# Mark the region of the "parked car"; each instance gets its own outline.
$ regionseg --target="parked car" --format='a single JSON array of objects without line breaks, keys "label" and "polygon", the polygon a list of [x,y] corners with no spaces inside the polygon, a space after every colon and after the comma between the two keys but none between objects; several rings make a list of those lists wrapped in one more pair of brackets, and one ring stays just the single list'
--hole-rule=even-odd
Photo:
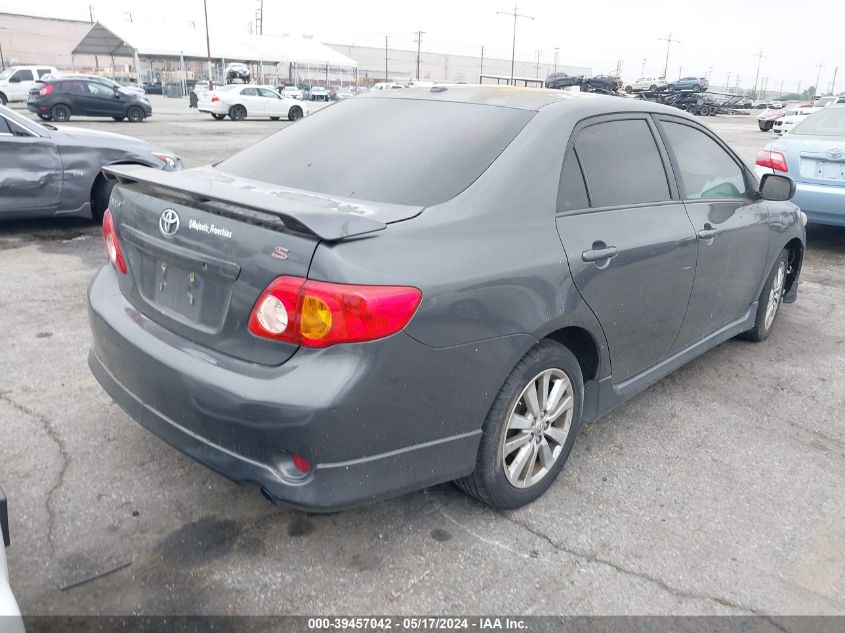
[{"label": "parked car", "polygon": [[630,84],[626,84],[625,91],[629,93],[645,91],[655,92],[666,89],[668,85],[664,78],[641,78]]},{"label": "parked car", "polygon": [[583,80],[583,76],[573,76],[563,72],[554,72],[547,76],[544,83],[545,87],[551,89],[560,89],[577,86],[581,86]]},{"label": "parked car", "polygon": [[314,101],[329,101],[329,93],[324,87],[320,86],[312,86],[309,92],[309,100]]},{"label": "parked car", "polygon": [[0,623],[3,633],[25,633],[21,614],[10,585],[5,551],[10,545],[10,537],[7,500],[2,488],[0,488],[0,533],[2,537],[2,547],[0,547]]},{"label": "parked car", "polygon": [[269,118],[275,120],[285,118],[294,121],[308,114],[308,107],[301,101],[286,97],[281,95],[269,86],[241,85],[229,85],[209,93],[199,95],[198,111],[208,113],[217,120],[223,120],[226,116],[235,121],[243,120],[247,118]]},{"label": "parked car", "polygon": [[354,96],[353,92],[350,88],[346,87],[337,87],[335,95],[336,100],[341,100],[349,98]]},{"label": "parked car", "polygon": [[735,103],[735,107],[739,109],[753,109],[754,101],[750,98],[744,98]]},{"label": "parked car", "polygon": [[50,66],[11,66],[0,72],[0,105],[5,105],[9,102],[26,101],[32,88],[36,86],[36,81],[46,75],[57,74],[57,68]]},{"label": "parked car", "polygon": [[649,102],[553,91],[489,86],[444,86],[393,91],[345,100],[216,164],[172,174],[136,167],[108,167],[107,172],[119,179],[103,229],[111,258],[88,287],[92,340],[89,364],[100,385],[139,423],[194,458],[237,481],[255,483],[268,498],[319,511],[343,508],[450,480],[491,506],[511,508],[530,502],[550,486],[568,458],[583,420],[595,420],[673,370],[735,335],[763,341],[773,329],[781,303],[795,301],[805,239],[801,212],[788,201],[793,186],[789,178],[769,173],[760,182],[721,138],[684,112]]},{"label": "parked car", "polygon": [[106,209],[113,182],[105,180],[100,171],[103,166],[116,163],[132,163],[166,171],[181,169],[181,160],[170,151],[152,144],[124,135],[68,126],[57,127],[38,123],[0,105],[0,219],[64,216],[77,216],[99,220]]},{"label": "parked car", "polygon": [[251,79],[250,71],[247,65],[242,63],[229,63],[225,70],[225,84],[231,84],[236,82],[243,83],[249,83]]},{"label": "parked car", "polygon": [[[144,83],[143,87],[145,94],[158,95],[163,95],[163,87],[161,83],[155,82],[151,82],[149,83]],[[200,82],[199,86],[200,85],[206,82]]]},{"label": "parked car", "polygon": [[785,110],[783,116],[775,120],[773,125],[772,130],[776,135],[782,135],[788,133],[792,128],[811,114],[821,109],[813,105],[793,105]]},{"label": "parked car", "polygon": [[[764,132],[772,130],[775,121],[783,117],[787,110],[784,104],[780,103],[773,103],[770,107],[757,116],[758,126],[760,130]],[[794,105],[801,107],[811,107],[811,102],[804,102]]]},{"label": "parked car", "polygon": [[404,87],[398,83],[392,82],[380,82],[373,85],[372,91],[378,92],[386,90],[392,90],[401,89]]},{"label": "parked car", "polygon": [[618,77],[610,75],[597,75],[583,80],[582,90],[587,91],[595,91],[616,92],[622,89],[622,80]]},{"label": "parked car", "polygon": [[810,222],[828,225],[845,226],[845,108],[827,107],[810,114],[792,128],[788,134],[767,144],[757,157],[755,171],[759,177],[769,173],[785,174],[794,179],[796,186],[794,201],[807,215]]},{"label": "parked car", "polygon": [[140,122],[152,115],[152,107],[145,96],[120,88],[116,88],[105,84],[100,79],[70,78],[59,77],[54,79],[42,80],[30,94],[27,103],[28,110],[35,113],[43,120],[61,122],[69,121],[74,116],[110,117],[117,121],[128,120],[132,122]]},{"label": "parked car", "polygon": [[143,96],[147,93],[144,88],[140,87],[131,83],[120,83],[108,78],[99,75],[79,74],[74,73],[70,74],[49,74],[42,77],[41,81],[36,83],[32,90],[38,91],[42,86],[39,84],[51,79],[75,79],[73,78],[84,79],[99,82],[114,89],[120,89]]},{"label": "parked car", "polygon": [[303,100],[303,94],[301,90],[295,86],[291,85],[284,85],[279,88],[279,93],[284,97],[299,100]]},{"label": "parked car", "polygon": [[682,77],[668,85],[668,90],[672,91],[691,90],[695,92],[703,92],[709,89],[709,82],[706,77]]}]

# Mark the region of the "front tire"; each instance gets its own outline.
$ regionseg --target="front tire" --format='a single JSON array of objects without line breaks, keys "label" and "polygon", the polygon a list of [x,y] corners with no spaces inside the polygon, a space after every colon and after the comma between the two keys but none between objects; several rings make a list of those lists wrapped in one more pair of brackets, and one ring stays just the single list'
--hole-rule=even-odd
[{"label": "front tire", "polygon": [[303,117],[303,110],[298,106],[293,106],[289,112],[288,119],[291,121],[295,121]]},{"label": "front tire", "polygon": [[128,109],[127,113],[127,117],[129,121],[134,123],[141,122],[145,119],[145,114],[142,108],[137,106],[133,106]]},{"label": "front tire", "polygon": [[495,508],[513,509],[534,501],[551,485],[565,464],[579,430],[583,399],[583,378],[578,360],[566,347],[549,340],[543,340],[526,353],[513,370],[496,397],[484,423],[474,472],[455,482],[464,492]]},{"label": "front tire", "polygon": [[92,189],[91,202],[92,220],[97,223],[102,223],[104,213],[108,206],[111,193],[114,186],[114,181],[109,181],[101,175],[99,175]]},{"label": "front tire", "polygon": [[756,342],[762,341],[769,337],[780,309],[785,291],[786,280],[789,273],[788,251],[783,249],[776,260],[758,299],[758,306],[754,326],[749,330],[740,335],[743,338]]}]

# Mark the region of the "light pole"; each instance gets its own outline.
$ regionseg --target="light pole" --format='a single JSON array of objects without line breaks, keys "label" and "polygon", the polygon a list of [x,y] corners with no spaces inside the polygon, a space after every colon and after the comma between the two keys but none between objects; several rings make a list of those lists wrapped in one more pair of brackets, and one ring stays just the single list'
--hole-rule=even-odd
[{"label": "light pole", "polygon": [[497,15],[507,15],[512,16],[514,21],[513,29],[512,55],[510,81],[510,85],[514,85],[515,48],[516,42],[516,30],[518,18],[524,18],[534,20],[532,16],[518,14],[518,5],[514,5],[513,12],[499,11],[498,10]]},{"label": "light pole", "polygon": [[663,78],[665,80],[667,76],[668,70],[668,63],[670,48],[671,43],[680,43],[680,41],[672,38],[672,33],[670,32],[666,38],[658,38],[659,41],[667,41],[667,49],[664,69]]},{"label": "light pole", "polygon": [[755,78],[754,85],[752,93],[752,98],[755,99],[757,98],[757,90],[759,75],[762,59],[766,57],[761,49],[760,51],[753,55],[758,57],[758,63],[757,72]]},{"label": "light pole", "polygon": [[730,80],[732,73],[733,72],[728,72],[725,86],[725,89],[729,91],[730,89]]},{"label": "light pole", "polygon": [[208,87],[210,92],[213,88],[212,69],[212,65],[210,49],[210,42],[208,22],[207,11],[207,0],[203,0],[204,10],[205,26],[207,49],[208,78]]},{"label": "light pole", "polygon": [[385,35],[385,82],[389,81],[388,80],[388,46],[389,36]]},{"label": "light pole", "polygon": [[820,75],[821,71],[824,67],[823,63],[819,63],[817,67],[818,68],[817,79],[815,85],[813,99],[814,103],[817,99],[820,91],[819,88]]},{"label": "light pole", "polygon": [[559,47],[555,47],[554,50],[554,68],[553,72],[556,72],[557,70],[558,61],[559,57]]},{"label": "light pole", "polygon": [[645,77],[645,69],[647,61],[647,58],[643,58],[642,60],[641,77]]},{"label": "light pole", "polygon": [[535,50],[536,60],[536,68],[535,77],[539,79],[539,73],[540,59],[542,52],[542,50],[538,49],[539,50]]},{"label": "light pole", "polygon": [[417,37],[416,41],[417,45],[416,70],[416,76],[418,82],[420,78],[420,53],[421,41],[422,35],[426,33],[418,29],[417,33]]}]

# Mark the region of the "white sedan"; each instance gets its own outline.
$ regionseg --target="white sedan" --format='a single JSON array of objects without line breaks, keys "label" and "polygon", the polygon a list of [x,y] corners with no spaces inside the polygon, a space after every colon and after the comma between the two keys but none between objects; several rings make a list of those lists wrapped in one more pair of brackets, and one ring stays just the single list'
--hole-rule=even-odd
[{"label": "white sedan", "polygon": [[306,104],[300,101],[282,96],[270,87],[266,86],[229,84],[200,96],[198,103],[198,111],[208,113],[217,120],[221,120],[228,116],[236,122],[248,118],[263,118],[268,117],[274,120],[285,118],[294,121],[308,114],[308,108]]},{"label": "white sedan", "polygon": [[657,91],[666,89],[668,85],[664,78],[653,78],[645,77],[637,79],[636,82],[625,84],[625,91],[629,93],[643,91]]},{"label": "white sedan", "polygon": [[775,121],[772,130],[776,135],[782,135],[787,133],[796,125],[805,119],[811,114],[822,108],[810,105],[803,106],[793,106],[784,111],[784,115],[779,119]]}]

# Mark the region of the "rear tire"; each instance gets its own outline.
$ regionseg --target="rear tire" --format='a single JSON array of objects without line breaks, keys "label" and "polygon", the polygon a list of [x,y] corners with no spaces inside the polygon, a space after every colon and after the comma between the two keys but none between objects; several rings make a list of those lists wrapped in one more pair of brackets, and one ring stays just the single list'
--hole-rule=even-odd
[{"label": "rear tire", "polygon": [[771,333],[782,303],[785,290],[785,284],[789,272],[788,251],[784,248],[775,261],[758,299],[758,306],[754,326],[749,330],[741,334],[740,337],[750,341],[759,342],[765,340]]},{"label": "rear tire", "polygon": [[4,93],[0,93],[0,105],[6,106],[8,102],[7,98]]},{"label": "rear tire", "polygon": [[671,84],[670,84],[667,89],[671,92],[674,92],[675,90],[675,86]]},{"label": "rear tire", "polygon": [[60,122],[65,122],[70,120],[71,116],[71,112],[70,108],[66,105],[62,104],[56,104],[51,108],[50,113],[51,118],[55,121]]},{"label": "rear tire", "polygon": [[113,116],[112,118],[116,121],[121,122],[126,118],[123,116]]},{"label": "rear tire", "polygon": [[[483,425],[475,469],[471,474],[456,481],[457,486],[470,495],[495,508],[513,509],[534,501],[551,485],[565,464],[579,430],[583,398],[583,379],[578,361],[566,347],[550,340],[543,340],[526,353],[513,370],[498,393]],[[547,403],[552,410],[548,418],[544,407]],[[538,398],[532,403],[531,390]]]},{"label": "rear tire", "polygon": [[221,120],[225,119],[226,115],[224,114],[211,113],[211,116],[216,120]]},{"label": "rear tire", "polygon": [[240,121],[245,119],[247,115],[247,111],[245,107],[241,105],[235,105],[230,109],[229,114],[230,119],[234,121]]}]

